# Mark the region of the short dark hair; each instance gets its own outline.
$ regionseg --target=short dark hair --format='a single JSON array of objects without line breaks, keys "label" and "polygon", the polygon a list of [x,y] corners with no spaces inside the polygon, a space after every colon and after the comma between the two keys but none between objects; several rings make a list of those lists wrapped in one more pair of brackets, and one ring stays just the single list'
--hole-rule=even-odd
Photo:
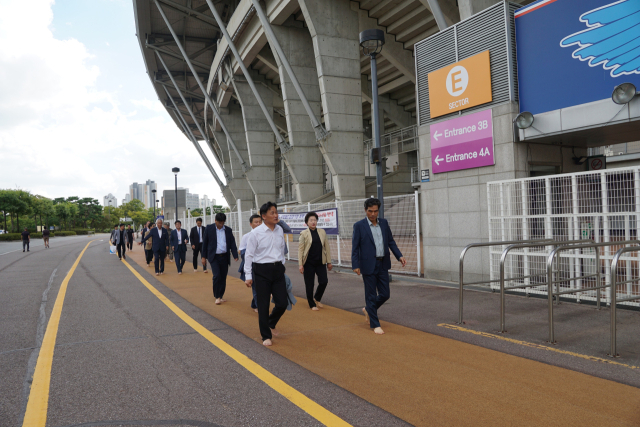
[{"label": "short dark hair", "polygon": [[123,223],[119,224],[120,227],[125,226],[125,225],[126,224]]},{"label": "short dark hair", "polygon": [[181,221],[180,220],[176,220],[174,223],[174,225],[178,223],[182,224],[181,223]]},{"label": "short dark hair", "polygon": [[316,212],[309,212],[305,215],[304,222],[305,220],[305,224],[307,224],[310,217],[315,217],[317,221],[319,218]]},{"label": "short dark hair", "polygon": [[217,213],[215,217],[215,221],[225,222],[226,220],[226,215],[223,213]]},{"label": "short dark hair", "polygon": [[376,207],[380,208],[381,204],[380,200],[376,198],[370,198],[366,200],[365,199],[364,206],[365,212],[369,207],[378,206]]},{"label": "short dark hair", "polygon": [[261,219],[261,216],[256,214],[252,214],[254,215],[251,215],[249,219],[249,223],[252,224],[254,219],[259,218]]},{"label": "short dark hair", "polygon": [[197,217],[196,222],[203,222],[202,218],[198,218]]},{"label": "short dark hair", "polygon": [[271,207],[275,207],[277,211],[277,204],[270,201],[268,201],[260,207],[260,215],[261,217],[267,213],[270,209]]}]

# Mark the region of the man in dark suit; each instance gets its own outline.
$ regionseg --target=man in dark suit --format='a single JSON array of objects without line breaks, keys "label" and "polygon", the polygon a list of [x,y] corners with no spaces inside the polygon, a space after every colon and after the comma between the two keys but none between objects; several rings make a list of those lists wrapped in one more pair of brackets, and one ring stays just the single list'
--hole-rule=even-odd
[{"label": "man in dark suit", "polygon": [[365,293],[366,307],[362,309],[366,319],[376,334],[384,334],[378,318],[377,311],[390,297],[389,280],[388,271],[391,267],[390,248],[396,258],[404,267],[406,262],[395,242],[388,224],[386,220],[378,218],[380,203],[379,199],[372,198],[365,200],[364,207],[367,218],[357,222],[353,225],[352,250],[352,269],[358,276],[362,274],[365,287]]},{"label": "man in dark suit", "polygon": [[174,224],[176,228],[171,232],[171,238],[170,243],[174,253],[175,258],[175,262],[178,270],[178,274],[182,275],[182,269],[185,262],[187,248],[187,244],[189,240],[186,230],[181,229],[181,221],[177,220]]},{"label": "man in dark suit", "polygon": [[[193,253],[193,262],[194,272],[197,272],[198,264],[199,257],[198,256],[202,251],[202,238],[204,237],[204,233],[205,229],[202,225],[202,218],[197,218],[196,223],[197,225],[192,228],[190,232],[189,240],[191,244]],[[203,269],[204,273],[207,273],[207,267],[206,262],[203,265]]]},{"label": "man in dark suit", "polygon": [[148,238],[153,237],[152,242],[152,249],[154,256],[155,275],[164,274],[164,260],[169,247],[169,234],[162,226],[163,220],[159,218],[156,222],[157,227],[151,230],[139,243],[141,246]]},{"label": "man in dark suit", "polygon": [[213,294],[216,299],[215,304],[219,305],[224,302],[226,302],[223,298],[226,288],[226,279],[231,259],[230,253],[237,262],[238,260],[238,253],[236,243],[231,228],[225,226],[226,216],[224,213],[217,213],[215,217],[215,224],[206,226],[202,244],[202,258],[203,266],[208,260],[211,265],[213,276]]}]

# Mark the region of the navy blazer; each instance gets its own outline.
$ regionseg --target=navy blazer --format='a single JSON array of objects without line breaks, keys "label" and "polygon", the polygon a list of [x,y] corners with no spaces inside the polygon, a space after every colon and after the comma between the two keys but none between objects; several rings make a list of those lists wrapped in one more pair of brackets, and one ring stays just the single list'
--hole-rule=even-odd
[{"label": "navy blazer", "polygon": [[189,239],[187,233],[187,231],[183,229],[179,230],[181,231],[182,243],[182,248],[178,243],[178,238],[177,229],[175,229],[171,231],[170,246],[171,246],[178,249],[184,249],[186,252],[186,244],[188,243]]},{"label": "navy blazer", "polygon": [[165,252],[169,244],[169,233],[163,227],[162,238],[158,238],[158,229],[154,228],[143,238],[141,239],[141,243],[144,243],[148,238],[153,237],[152,242],[152,252]]},{"label": "navy blazer", "polygon": [[[202,257],[207,259],[211,264],[216,254],[217,244],[217,234],[216,232],[217,228],[215,224],[210,224],[205,229],[203,234],[202,251]],[[224,225],[227,248],[227,255],[232,254],[234,259],[238,259],[238,252],[234,236],[231,228]],[[229,257],[229,266],[231,263],[231,257]]]},{"label": "navy blazer", "polygon": [[[359,268],[362,274],[373,274],[375,268],[376,258],[376,250],[372,232],[369,224],[367,218],[355,223],[353,227],[352,248],[352,270]],[[381,229],[384,245],[384,251],[383,268],[387,269],[391,269],[390,248],[394,255],[398,261],[402,256],[393,238],[388,222],[384,219],[379,218],[378,223]]]}]

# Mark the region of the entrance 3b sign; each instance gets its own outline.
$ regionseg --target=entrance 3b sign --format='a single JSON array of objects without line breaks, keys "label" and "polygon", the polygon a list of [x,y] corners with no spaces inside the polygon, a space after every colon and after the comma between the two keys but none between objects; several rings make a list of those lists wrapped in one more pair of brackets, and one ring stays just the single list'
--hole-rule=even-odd
[{"label": "entrance 3b sign", "polygon": [[432,167],[433,173],[439,173],[472,168],[494,165],[494,153],[492,123],[492,111],[490,109],[483,111],[430,125]]}]

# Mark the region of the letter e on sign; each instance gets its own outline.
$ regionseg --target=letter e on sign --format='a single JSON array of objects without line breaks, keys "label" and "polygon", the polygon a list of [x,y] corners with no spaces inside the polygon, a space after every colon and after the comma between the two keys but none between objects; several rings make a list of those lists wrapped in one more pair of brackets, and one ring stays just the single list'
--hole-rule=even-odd
[{"label": "letter e on sign", "polygon": [[483,104],[492,101],[490,59],[490,53],[488,50],[432,72],[428,74],[429,101],[431,118],[437,117]]}]

